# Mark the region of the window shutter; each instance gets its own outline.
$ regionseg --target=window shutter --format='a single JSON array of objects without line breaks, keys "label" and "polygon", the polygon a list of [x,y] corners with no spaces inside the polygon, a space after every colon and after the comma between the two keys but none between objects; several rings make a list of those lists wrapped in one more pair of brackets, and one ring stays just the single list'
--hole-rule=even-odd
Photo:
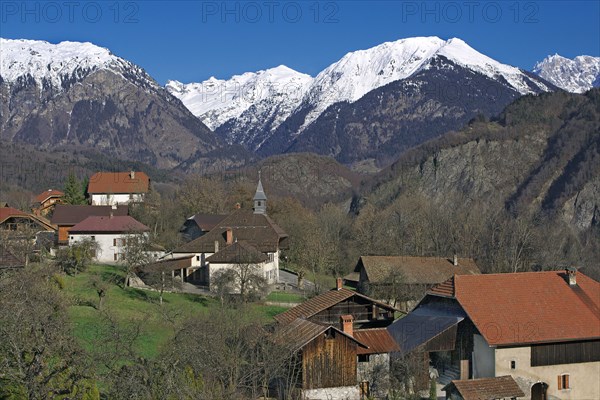
[{"label": "window shutter", "polygon": [[115,237],[113,240],[113,246],[117,246],[117,240]]},{"label": "window shutter", "polygon": [[570,388],[569,381],[569,376],[570,375],[566,374],[564,376],[564,389],[568,389]]},{"label": "window shutter", "polygon": [[560,374],[558,377],[558,390],[562,390],[563,389],[562,384],[562,377]]}]

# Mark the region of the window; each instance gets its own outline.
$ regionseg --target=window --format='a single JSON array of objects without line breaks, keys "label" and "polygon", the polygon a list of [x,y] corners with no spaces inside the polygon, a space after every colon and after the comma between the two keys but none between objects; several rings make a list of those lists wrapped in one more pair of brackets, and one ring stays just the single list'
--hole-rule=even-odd
[{"label": "window", "polygon": [[514,360],[513,359],[510,363],[510,368],[514,370],[515,368],[516,370],[516,361]]},{"label": "window", "polygon": [[200,261],[200,257],[198,254],[196,257],[196,261]]},{"label": "window", "polygon": [[362,354],[358,355],[358,362],[369,362],[369,355],[367,354]]},{"label": "window", "polygon": [[563,374],[558,376],[558,389],[561,390],[570,389],[569,380],[569,374]]},{"label": "window", "polygon": [[95,241],[95,236],[93,235],[90,237],[92,241]]}]

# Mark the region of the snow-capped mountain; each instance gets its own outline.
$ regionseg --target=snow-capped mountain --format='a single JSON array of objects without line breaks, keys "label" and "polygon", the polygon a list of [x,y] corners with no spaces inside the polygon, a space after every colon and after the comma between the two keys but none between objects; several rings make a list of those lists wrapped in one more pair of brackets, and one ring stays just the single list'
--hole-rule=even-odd
[{"label": "snow-capped mountain", "polygon": [[132,161],[141,161],[164,168],[173,167],[192,156],[213,151],[220,145],[216,136],[194,116],[181,102],[171,95],[140,67],[113,54],[107,49],[88,43],[66,42],[52,44],[44,41],[0,39],[0,128],[2,141],[31,144],[44,149],[77,147]]},{"label": "snow-capped mountain", "polygon": [[143,83],[156,89],[160,87],[143,69],[128,61],[112,54],[108,49],[100,47],[88,42],[62,42],[55,45],[45,41],[19,39],[15,40],[0,38],[0,77],[9,84],[17,84],[32,80],[41,88],[52,89],[59,91],[67,89],[70,83],[84,78],[93,72],[104,69],[123,75],[127,75],[129,79],[135,78],[138,83]]},{"label": "snow-capped mountain", "polygon": [[600,87],[600,57],[595,57],[582,55],[571,59],[556,54],[546,58],[534,66],[533,72],[557,86],[569,92],[578,93],[582,93],[594,87]]},{"label": "snow-capped mountain", "polygon": [[478,52],[459,39],[455,38],[446,41],[436,37],[416,37],[385,43],[366,50],[360,50],[346,54],[342,59],[328,67],[316,77],[303,102],[311,108],[305,119],[302,129],[310,124],[330,105],[343,101],[354,102],[369,92],[392,82],[408,78],[428,66],[431,59],[437,56],[443,56],[457,64],[496,80],[505,80],[509,86],[522,94],[549,90],[543,83],[537,83],[531,88],[531,80],[519,69],[508,65],[502,64]]},{"label": "snow-capped mountain", "polygon": [[[294,108],[301,99],[312,79],[309,75],[303,74],[285,66],[281,65],[274,68],[256,72],[250,72],[234,76],[228,80],[222,80],[212,77],[203,82],[186,84],[176,81],[167,82],[166,87],[172,94],[181,99],[183,103],[211,129],[215,129],[230,119],[238,117],[251,106],[267,100],[287,103],[282,111]],[[288,115],[282,114],[277,119],[285,119]]]}]

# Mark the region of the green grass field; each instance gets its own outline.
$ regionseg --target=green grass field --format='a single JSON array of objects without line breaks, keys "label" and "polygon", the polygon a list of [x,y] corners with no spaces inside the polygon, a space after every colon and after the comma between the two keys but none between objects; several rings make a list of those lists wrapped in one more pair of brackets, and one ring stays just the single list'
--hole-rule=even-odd
[{"label": "green grass field", "polygon": [[[69,311],[74,327],[74,334],[87,351],[97,351],[99,342],[110,333],[111,319],[124,333],[138,326],[142,329],[134,343],[134,350],[137,356],[151,359],[155,357],[175,332],[177,325],[191,316],[206,312],[212,307],[220,307],[217,300],[204,296],[188,294],[164,293],[162,306],[159,302],[158,292],[123,287],[125,273],[117,267],[104,265],[93,265],[86,272],[64,278],[65,284],[64,290],[73,301]],[[256,318],[266,323],[272,321],[273,316],[286,310],[286,308],[254,304],[251,308],[256,314]],[[101,309],[98,309],[99,297],[91,283],[93,279],[100,279],[107,286],[107,292]]]}]

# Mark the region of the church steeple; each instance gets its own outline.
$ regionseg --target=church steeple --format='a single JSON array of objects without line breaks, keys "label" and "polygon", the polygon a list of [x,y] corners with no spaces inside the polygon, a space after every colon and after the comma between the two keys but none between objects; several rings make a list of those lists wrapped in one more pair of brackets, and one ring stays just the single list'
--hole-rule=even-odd
[{"label": "church steeple", "polygon": [[256,192],[253,199],[254,201],[254,214],[266,214],[266,202],[267,198],[264,191],[261,180],[261,173],[259,170],[259,178],[257,186]]}]

